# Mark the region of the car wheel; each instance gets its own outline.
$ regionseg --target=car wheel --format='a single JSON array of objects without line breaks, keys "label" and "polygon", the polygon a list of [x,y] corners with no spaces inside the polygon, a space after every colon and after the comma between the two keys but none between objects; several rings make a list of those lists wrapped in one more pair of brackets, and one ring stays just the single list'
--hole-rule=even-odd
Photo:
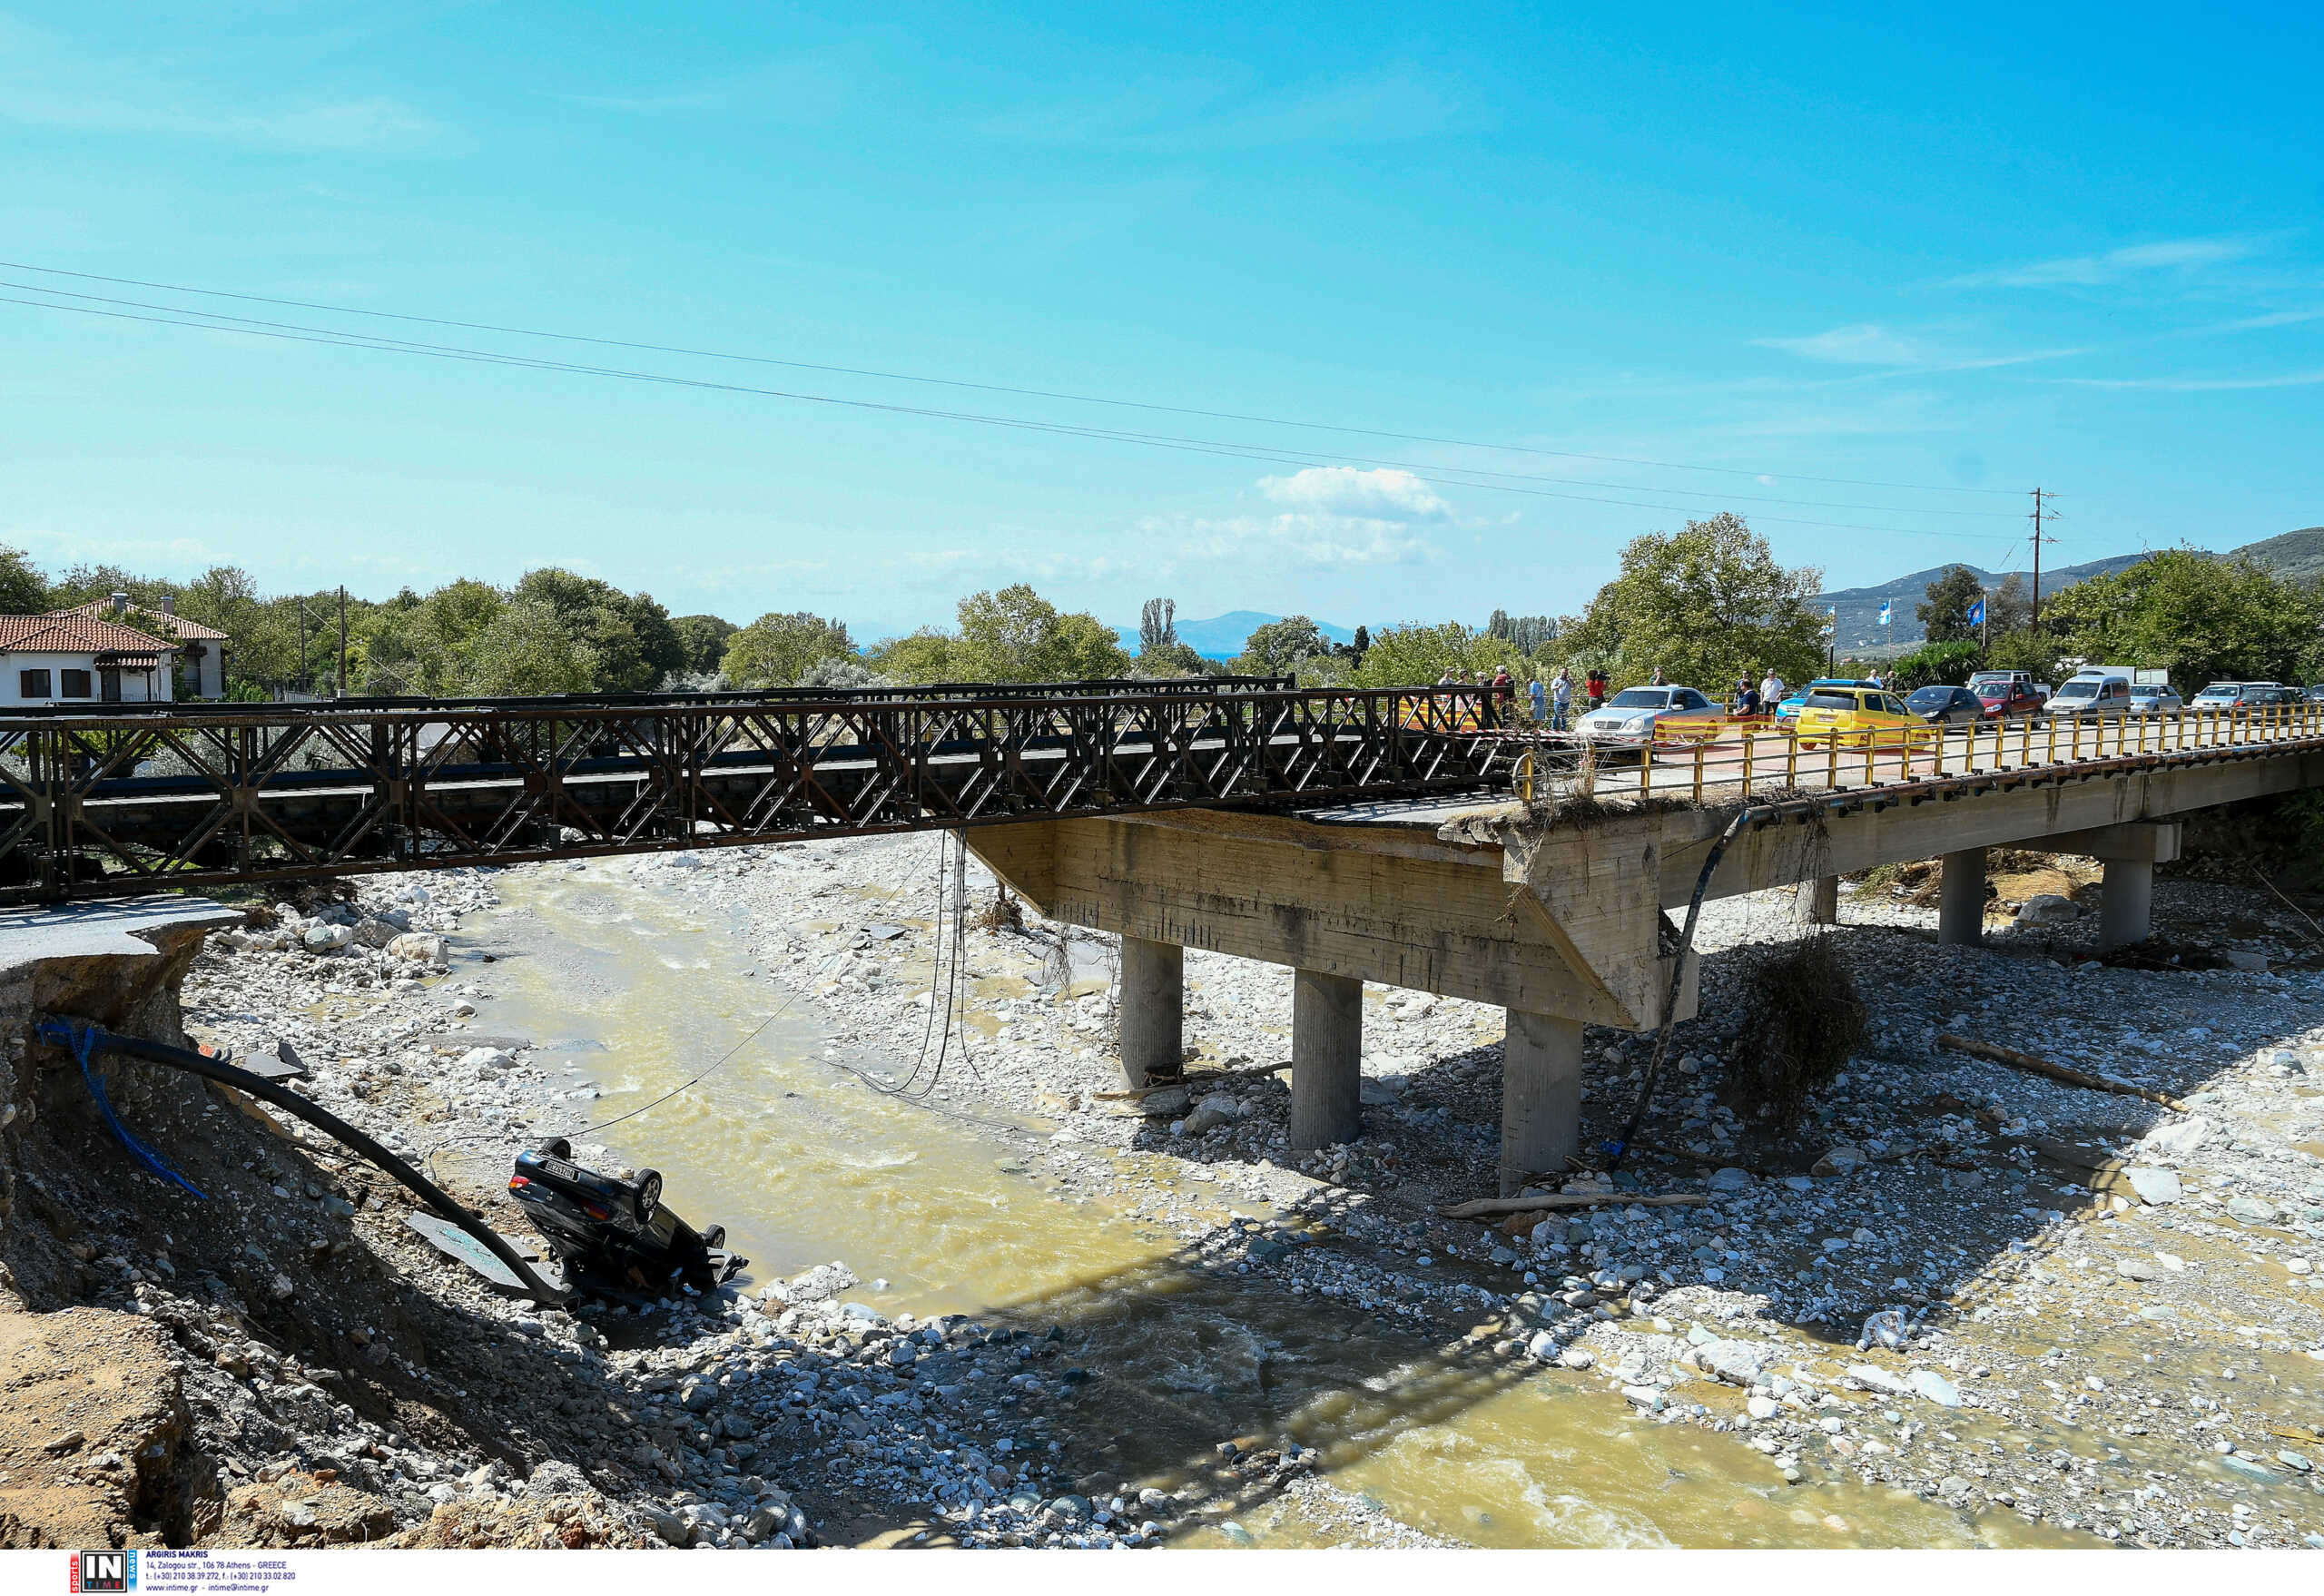
[{"label": "car wheel", "polygon": [[636,1190],[635,1207],[639,1223],[649,1223],[657,1210],[663,1185],[662,1178],[657,1170],[647,1168],[639,1171],[635,1181]]}]

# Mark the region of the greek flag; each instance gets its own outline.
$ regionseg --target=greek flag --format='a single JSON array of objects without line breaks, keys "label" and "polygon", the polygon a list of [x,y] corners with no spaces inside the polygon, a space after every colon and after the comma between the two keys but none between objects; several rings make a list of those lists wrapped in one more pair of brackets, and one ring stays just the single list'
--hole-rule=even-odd
[{"label": "greek flag", "polygon": [[1985,608],[1984,598],[1980,597],[1969,609],[1966,622],[1973,626],[1980,626],[1984,623]]},{"label": "greek flag", "polygon": [[1827,634],[1835,634],[1837,629],[1837,606],[1827,607],[1827,616],[1822,626],[1822,630]]},{"label": "greek flag", "polygon": [[1892,602],[1884,600],[1881,606],[1877,621],[1884,626],[1892,624]]}]

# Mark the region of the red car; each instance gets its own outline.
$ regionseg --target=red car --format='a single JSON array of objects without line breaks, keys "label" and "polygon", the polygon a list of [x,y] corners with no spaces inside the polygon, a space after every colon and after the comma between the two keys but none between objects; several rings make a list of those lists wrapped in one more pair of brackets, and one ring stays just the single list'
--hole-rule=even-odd
[{"label": "red car", "polygon": [[2047,700],[2029,682],[1979,682],[1971,689],[1977,695],[1986,717],[1994,718],[2034,714],[2042,709]]}]

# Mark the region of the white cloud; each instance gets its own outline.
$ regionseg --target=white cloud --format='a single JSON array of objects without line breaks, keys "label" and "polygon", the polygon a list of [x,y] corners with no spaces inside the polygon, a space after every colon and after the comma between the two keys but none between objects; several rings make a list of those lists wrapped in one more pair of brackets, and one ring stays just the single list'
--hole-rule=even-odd
[{"label": "white cloud", "polygon": [[1915,364],[1926,357],[1924,346],[1893,330],[1876,324],[1856,324],[1803,337],[1763,339],[1753,340],[1762,347],[1785,350],[1814,360],[1840,364]]},{"label": "white cloud", "polygon": [[2199,378],[2053,379],[2061,384],[2092,389],[2192,393],[2282,389],[2324,385],[2324,369],[2307,371],[2244,377]]},{"label": "white cloud", "polygon": [[1391,468],[1364,469],[1347,467],[1310,467],[1286,478],[1262,478],[1257,487],[1267,498],[1309,515],[1393,522],[1446,519],[1451,510],[1422,478],[1409,471]]},{"label": "white cloud", "polygon": [[1952,286],[2044,287],[2049,286],[2091,287],[2114,284],[2140,275],[2165,272],[2185,273],[2247,259],[2264,251],[2272,241],[2271,235],[2227,235],[2162,241],[2080,256],[2062,257],[1966,275],[1952,281]]}]

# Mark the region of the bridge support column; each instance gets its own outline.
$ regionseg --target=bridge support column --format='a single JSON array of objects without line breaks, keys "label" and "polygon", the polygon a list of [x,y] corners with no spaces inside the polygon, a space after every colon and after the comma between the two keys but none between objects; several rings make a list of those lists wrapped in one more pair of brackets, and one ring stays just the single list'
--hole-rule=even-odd
[{"label": "bridge support column", "polygon": [[1986,851],[1981,846],[1942,855],[1938,935],[1940,945],[1979,945],[1982,941],[1985,886]]},{"label": "bridge support column", "polygon": [[1125,935],[1120,941],[1119,1050],[1125,1081],[1132,1089],[1180,1077],[1184,1069],[1184,951],[1181,945]]},{"label": "bridge support column", "polygon": [[2133,823],[2110,826],[2053,840],[2057,851],[2084,852],[2103,862],[2103,874],[2100,910],[2099,947],[2104,951],[2142,941],[2152,933],[2152,894],[2154,865],[2180,858],[2182,832],[2179,823]]},{"label": "bridge support column", "polygon": [[1793,911],[1794,923],[1800,925],[1836,925],[1837,921],[1839,878],[1835,874],[1801,882],[1796,890]]},{"label": "bridge support column", "polygon": [[2099,947],[2102,951],[2143,941],[2152,931],[2152,862],[2144,860],[2117,859],[2104,861],[2100,910]]},{"label": "bridge support column", "polygon": [[1583,1069],[1583,1025],[1580,1021],[1512,1009],[1506,1010],[1500,1194],[1513,1197],[1533,1174],[1563,1172],[1568,1158],[1579,1150]]},{"label": "bridge support column", "polygon": [[1361,1122],[1361,1057],[1363,980],[1296,968],[1293,998],[1293,1071],[1288,1135],[1294,1150],[1309,1150],[1351,1140],[1359,1133]]}]

